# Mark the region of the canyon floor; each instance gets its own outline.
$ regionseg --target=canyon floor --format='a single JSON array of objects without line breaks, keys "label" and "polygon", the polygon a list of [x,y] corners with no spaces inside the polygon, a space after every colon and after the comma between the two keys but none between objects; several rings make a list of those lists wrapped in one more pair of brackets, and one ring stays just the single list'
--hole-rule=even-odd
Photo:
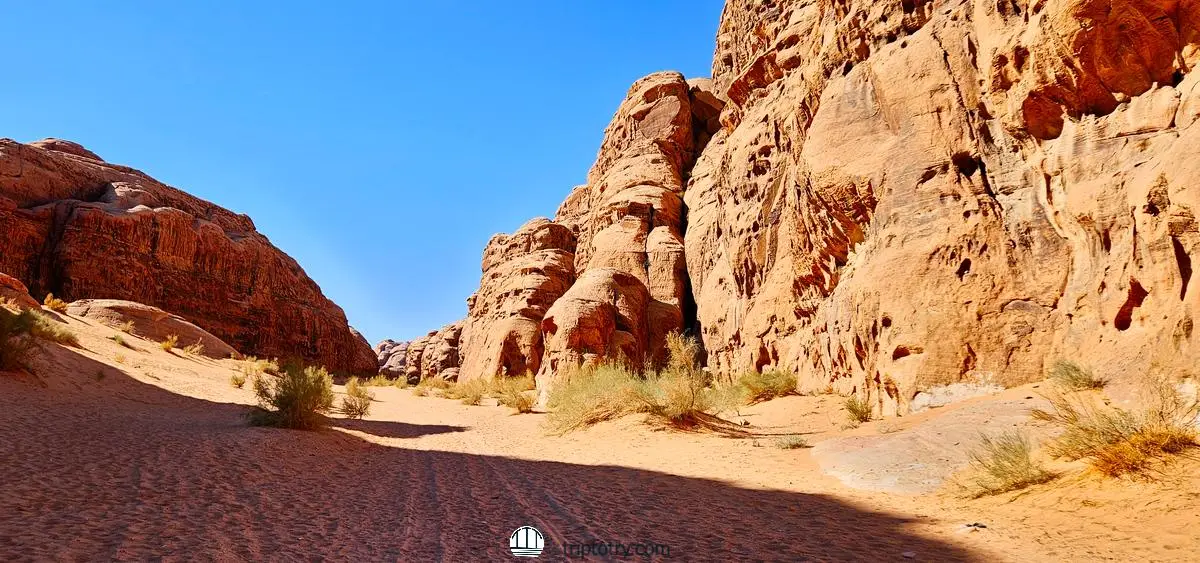
[{"label": "canyon floor", "polygon": [[[249,427],[243,417],[253,393],[228,383],[239,363],[162,351],[156,343],[127,336],[128,349],[109,339],[117,331],[85,319],[65,318],[81,339],[80,349],[44,345],[34,373],[0,375],[0,560],[27,560],[508,560],[508,535],[519,526],[532,525],[546,534],[545,560],[566,559],[575,544],[644,542],[669,547],[671,560],[996,561],[1194,560],[1200,540],[1200,460],[1184,457],[1150,481],[1104,480],[1075,465],[1062,465],[1063,478],[1022,491],[970,501],[942,478],[960,464],[967,437],[990,425],[1020,425],[1039,391],[1032,385],[906,417],[847,427],[838,396],[788,397],[745,408],[731,418],[748,422],[749,437],[661,429],[631,417],[563,436],[546,436],[543,414],[511,415],[509,409],[413,395],[409,389],[373,388],[377,400],[366,420],[334,419],[330,430],[307,432]],[[779,435],[803,434],[813,448],[786,450],[774,446]]]}]

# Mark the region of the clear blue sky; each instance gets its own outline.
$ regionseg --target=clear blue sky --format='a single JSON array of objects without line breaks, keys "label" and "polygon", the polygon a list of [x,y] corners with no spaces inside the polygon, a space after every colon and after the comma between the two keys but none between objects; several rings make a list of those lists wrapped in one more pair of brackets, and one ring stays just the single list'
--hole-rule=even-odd
[{"label": "clear blue sky", "polygon": [[481,251],[492,234],[512,231],[534,215],[551,216],[571,187],[583,183],[607,124],[632,81],[653,71],[675,69],[689,76],[708,76],[722,0],[465,1],[403,2],[23,2],[7,5],[5,85],[0,91],[0,135],[26,142],[46,137],[73,139],[111,162],[132,165],[169,184],[253,218],[259,231],[296,259],[372,343],[386,337],[409,339],[466,315],[465,300],[479,284]]}]

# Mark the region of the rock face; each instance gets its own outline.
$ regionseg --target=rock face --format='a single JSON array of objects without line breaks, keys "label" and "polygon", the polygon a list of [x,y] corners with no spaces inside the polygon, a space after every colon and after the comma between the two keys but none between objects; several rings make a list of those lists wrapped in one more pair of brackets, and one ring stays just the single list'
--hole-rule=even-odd
[{"label": "rock face", "polygon": [[1149,369],[1180,370],[1195,362],[1190,262],[1197,249],[1197,163],[1185,156],[1197,140],[1194,62],[1199,4],[1179,2],[1070,0],[1043,2],[758,2],[730,0],[721,19],[713,79],[731,102],[721,118],[726,127],[714,137],[693,170],[684,199],[689,210],[685,252],[710,366],[723,371],[784,365],[801,373],[801,386],[866,394],[883,414],[903,412],[917,390],[984,371],[1009,384],[1041,378],[1045,364],[1059,357],[1076,358],[1112,375]]},{"label": "rock face", "polygon": [[919,390],[966,380],[1014,384],[1042,378],[1048,362],[1073,358],[1110,377],[1152,371],[1182,374],[1199,360],[1195,341],[1193,263],[1200,241],[1195,211],[1200,195],[1200,161],[1190,156],[1200,139],[1200,75],[1189,71],[1200,60],[1200,2],[1093,0],[934,2],[923,0],[729,0],[721,17],[711,81],[658,72],[635,83],[610,125],[587,183],[570,192],[553,221],[574,234],[573,273],[536,298],[539,306],[522,315],[500,302],[542,282],[514,282],[526,269],[503,269],[485,258],[485,275],[464,332],[462,346],[464,378],[493,376],[511,365],[539,365],[539,384],[547,384],[565,365],[621,355],[636,364],[661,360],[663,335],[680,329],[701,335],[710,370],[726,374],[771,368],[797,371],[802,389],[833,389],[866,397],[881,415],[904,414]]},{"label": "rock face", "polygon": [[21,281],[6,274],[0,273],[0,299],[6,300],[10,300],[22,309],[36,309],[40,308],[40,304],[30,296],[27,288]]},{"label": "rock face", "polygon": [[396,378],[405,376],[406,359],[406,354],[409,343],[402,341],[396,341],[388,339],[380,342],[374,348],[377,356],[378,372],[391,378]]},{"label": "rock face", "polygon": [[0,223],[6,236],[0,238],[0,269],[23,281],[35,297],[50,292],[64,299],[117,298],[144,303],[180,315],[248,354],[285,358],[299,357],[337,371],[372,373],[376,370],[375,354],[363,338],[350,330],[342,309],[328,300],[294,260],[270,244],[249,219],[165,185],[136,170],[108,163],[74,143],[53,139],[25,145],[6,139],[0,140]]},{"label": "rock face", "polygon": [[198,343],[203,345],[202,355],[218,359],[227,358],[239,354],[235,349],[203,329],[180,317],[154,307],[129,301],[108,299],[85,299],[69,303],[67,313],[74,316],[89,318],[110,326],[116,327],[128,322],[133,324],[132,333],[150,340],[161,341],[173,336],[177,336],[179,348]]}]

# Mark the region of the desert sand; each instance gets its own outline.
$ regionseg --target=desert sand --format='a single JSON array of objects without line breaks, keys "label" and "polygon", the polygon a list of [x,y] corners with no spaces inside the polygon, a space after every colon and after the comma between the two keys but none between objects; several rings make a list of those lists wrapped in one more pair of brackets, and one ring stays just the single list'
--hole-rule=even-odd
[{"label": "desert sand", "polygon": [[[1052,561],[1184,561],[1194,558],[1200,539],[1200,463],[1190,458],[1173,464],[1156,481],[1112,481],[1074,470],[1058,481],[997,497],[966,501],[947,484],[928,492],[888,491],[869,475],[851,484],[822,470],[840,459],[828,444],[867,448],[898,438],[907,450],[956,451],[925,431],[979,423],[969,416],[1001,403],[1026,401],[1036,390],[1025,387],[907,417],[844,429],[839,397],[789,397],[742,409],[733,419],[749,421],[750,438],[659,429],[631,417],[564,436],[546,436],[543,414],[515,415],[500,406],[468,406],[395,388],[372,388],[377,398],[365,421],[334,419],[328,431],[308,432],[249,427],[242,416],[254,395],[228,383],[239,363],[165,352],[153,342],[126,336],[132,350],[107,339],[117,331],[89,320],[64,317],[80,337],[81,349],[44,344],[31,374],[3,374],[0,385],[0,560],[306,560],[509,561],[508,535],[519,526],[532,525],[547,535],[542,560],[564,560],[568,544],[648,542],[670,547],[670,559],[693,561]],[[774,435],[804,433],[814,449],[783,450],[773,446]]]}]

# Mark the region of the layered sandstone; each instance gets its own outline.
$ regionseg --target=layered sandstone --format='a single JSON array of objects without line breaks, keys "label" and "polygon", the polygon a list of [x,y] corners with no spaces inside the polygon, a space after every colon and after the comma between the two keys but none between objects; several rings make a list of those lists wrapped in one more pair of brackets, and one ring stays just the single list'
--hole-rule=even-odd
[{"label": "layered sandstone", "polygon": [[67,313],[73,316],[92,319],[109,326],[116,327],[129,323],[132,333],[148,340],[162,341],[175,336],[180,348],[200,344],[200,354],[217,359],[236,357],[239,353],[233,348],[215,336],[181,317],[169,313],[158,308],[134,302],[111,299],[85,299],[69,303]]},{"label": "layered sandstone", "polygon": [[25,145],[6,139],[0,140],[0,222],[5,236],[0,238],[0,269],[24,282],[35,297],[51,292],[64,299],[104,298],[125,299],[149,305],[180,315],[245,353],[268,357],[299,358],[324,365],[335,371],[374,372],[377,365],[369,344],[349,328],[343,310],[326,298],[298,264],[256,231],[249,217],[239,215],[161,183],[132,168],[110,164],[75,143],[51,139]]},{"label": "layered sandstone", "polygon": [[[1200,239],[1193,211],[1200,196],[1200,165],[1193,159],[1200,105],[1196,73],[1200,3],[1165,0],[932,1],[729,0],[721,17],[711,81],[658,72],[635,83],[610,124],[586,184],[570,192],[553,221],[574,233],[573,280],[561,295],[542,293],[536,313],[522,316],[499,304],[524,270],[488,270],[471,308],[489,313],[487,322],[469,320],[459,352],[491,361],[464,363],[464,378],[497,374],[497,342],[511,340],[523,365],[539,364],[539,385],[568,365],[621,356],[637,365],[661,360],[663,336],[674,329],[700,335],[710,370],[730,377],[741,370],[785,369],[798,372],[801,388],[863,395],[882,414],[904,414],[918,390],[962,380],[1018,383],[1041,378],[1048,363],[1063,357],[1082,361],[1108,377],[1154,370],[1179,375],[1195,364],[1192,264]],[[519,319],[520,330],[510,330],[504,319]],[[540,332],[529,326],[540,315]]]}]

